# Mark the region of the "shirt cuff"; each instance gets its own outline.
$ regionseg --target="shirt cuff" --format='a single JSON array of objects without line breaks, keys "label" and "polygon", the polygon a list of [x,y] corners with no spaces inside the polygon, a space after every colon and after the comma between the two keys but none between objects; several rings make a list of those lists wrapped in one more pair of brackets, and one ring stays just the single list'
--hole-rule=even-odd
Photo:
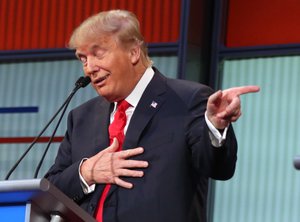
[{"label": "shirt cuff", "polygon": [[79,165],[78,171],[80,179],[81,186],[83,190],[84,194],[88,194],[94,192],[95,188],[95,184],[94,184],[90,186],[87,183],[82,176],[80,172],[80,169],[83,162],[89,158],[85,158],[83,159],[82,159]]},{"label": "shirt cuff", "polygon": [[222,134],[221,134],[219,130],[214,127],[214,126],[209,120],[207,116],[207,114],[205,111],[205,120],[210,131],[209,130],[209,134],[211,141],[212,145],[215,147],[221,147],[224,143],[225,142],[227,133],[228,127],[225,128]]}]

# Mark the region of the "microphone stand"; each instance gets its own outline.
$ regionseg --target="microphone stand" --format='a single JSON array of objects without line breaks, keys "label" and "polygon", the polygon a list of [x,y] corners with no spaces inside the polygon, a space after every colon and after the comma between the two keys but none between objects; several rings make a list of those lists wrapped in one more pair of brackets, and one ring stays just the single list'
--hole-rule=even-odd
[{"label": "microphone stand", "polygon": [[[18,160],[12,167],[7,174],[5,178],[5,180],[8,180],[11,175],[15,169],[16,169],[19,164],[36,143],[41,136],[53,121],[60,112],[65,106],[67,103],[68,105],[70,101],[79,88],[84,87],[90,83],[91,79],[87,76],[88,77],[81,77],[77,80],[75,84],[75,88],[73,90],[62,105],[60,107],[58,110],[49,121],[46,125],[35,138],[34,140],[25,151],[21,157]],[[53,139],[52,137],[51,141]]]},{"label": "microphone stand", "polygon": [[34,174],[34,178],[37,178],[38,174],[43,162],[48,151],[55,135],[58,128],[65,113],[74,93],[73,93],[71,97],[70,96],[67,102],[59,119],[57,124],[56,125],[55,129],[52,134],[49,140],[46,148],[43,154],[41,159],[38,164],[38,165]]}]

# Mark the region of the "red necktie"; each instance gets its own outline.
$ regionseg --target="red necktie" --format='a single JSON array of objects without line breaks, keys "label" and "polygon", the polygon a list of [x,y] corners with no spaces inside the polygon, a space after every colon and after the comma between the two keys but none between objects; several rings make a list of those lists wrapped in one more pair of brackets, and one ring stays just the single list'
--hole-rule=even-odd
[{"label": "red necktie", "polygon": [[[109,132],[110,144],[112,143],[113,139],[113,138],[117,138],[119,145],[119,147],[117,151],[121,151],[124,139],[124,128],[126,124],[126,120],[127,120],[125,112],[126,110],[130,105],[126,100],[121,100],[123,101],[118,102],[117,109],[116,113],[115,113],[113,122],[110,124],[109,128]],[[107,195],[111,186],[111,184],[106,184],[98,204],[98,208],[96,210],[96,220],[99,222],[103,222],[103,213],[104,203]]]}]

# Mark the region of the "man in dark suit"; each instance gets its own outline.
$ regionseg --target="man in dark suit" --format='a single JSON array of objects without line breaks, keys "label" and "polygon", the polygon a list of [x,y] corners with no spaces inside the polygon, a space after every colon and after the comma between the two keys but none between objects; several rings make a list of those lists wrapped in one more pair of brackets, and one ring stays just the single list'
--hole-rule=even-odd
[{"label": "man in dark suit", "polygon": [[[206,221],[206,203],[209,178],[224,180],[231,178],[234,174],[237,151],[236,139],[230,123],[237,120],[241,114],[239,95],[260,90],[255,86],[237,87],[214,93],[209,87],[193,82],[166,78],[152,65],[136,18],[132,13],[120,10],[114,10],[106,12],[102,12],[86,20],[74,32],[69,42],[70,48],[76,49],[76,55],[82,63],[85,75],[90,77],[92,84],[99,96],[71,111],[68,118],[68,128],[64,139],[60,146],[56,161],[45,177],[92,215],[105,222],[202,222]],[[109,138],[109,126],[115,117],[117,104],[125,99],[130,105],[126,112],[127,119],[124,130],[125,139]]]}]

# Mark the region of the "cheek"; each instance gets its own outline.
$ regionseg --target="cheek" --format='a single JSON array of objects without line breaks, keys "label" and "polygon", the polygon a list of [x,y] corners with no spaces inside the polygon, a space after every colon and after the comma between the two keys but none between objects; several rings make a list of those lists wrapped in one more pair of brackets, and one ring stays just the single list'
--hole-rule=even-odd
[{"label": "cheek", "polygon": [[85,76],[89,76],[87,71],[87,67],[86,66],[82,66],[83,71],[85,75]]}]

